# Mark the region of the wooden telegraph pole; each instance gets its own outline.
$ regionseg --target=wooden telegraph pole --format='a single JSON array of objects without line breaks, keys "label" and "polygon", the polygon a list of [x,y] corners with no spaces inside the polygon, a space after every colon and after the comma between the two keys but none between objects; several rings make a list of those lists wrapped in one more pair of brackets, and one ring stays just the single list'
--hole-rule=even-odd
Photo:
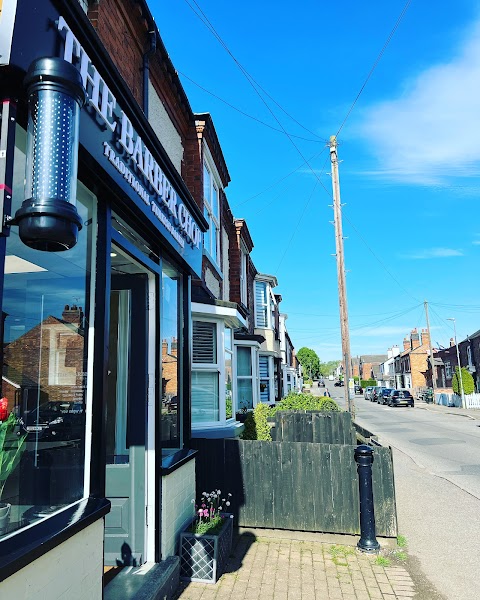
[{"label": "wooden telegraph pole", "polygon": [[434,354],[433,345],[430,332],[430,328],[428,308],[428,303],[425,299],[424,304],[426,319],[427,328],[427,332],[429,340],[429,349],[428,349],[430,357],[431,362],[432,374],[432,382],[433,400],[433,404],[435,404],[436,384],[435,370],[434,359]]},{"label": "wooden telegraph pole", "polygon": [[349,385],[351,373],[351,364],[349,331],[347,301],[344,258],[340,192],[338,169],[337,143],[336,136],[331,136],[329,145],[330,149],[331,171],[333,194],[333,201],[335,236],[339,304],[341,335],[342,343],[342,356],[344,368],[345,384],[344,388],[345,400],[348,412],[355,416],[355,407],[353,393]]}]

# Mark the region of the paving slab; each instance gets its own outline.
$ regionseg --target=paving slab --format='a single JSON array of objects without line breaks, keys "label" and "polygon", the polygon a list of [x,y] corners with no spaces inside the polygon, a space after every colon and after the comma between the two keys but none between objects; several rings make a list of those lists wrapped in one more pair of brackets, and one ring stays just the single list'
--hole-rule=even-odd
[{"label": "paving slab", "polygon": [[250,530],[240,530],[236,537],[230,560],[225,573],[216,584],[208,584],[192,582],[182,582],[177,594],[176,600],[261,600],[314,600],[318,598],[325,600],[403,600],[415,596],[415,583],[403,567],[376,565],[376,556],[362,553],[356,549],[357,538],[353,536],[336,536],[326,537],[322,534],[305,535],[301,532],[287,532],[280,530]]}]

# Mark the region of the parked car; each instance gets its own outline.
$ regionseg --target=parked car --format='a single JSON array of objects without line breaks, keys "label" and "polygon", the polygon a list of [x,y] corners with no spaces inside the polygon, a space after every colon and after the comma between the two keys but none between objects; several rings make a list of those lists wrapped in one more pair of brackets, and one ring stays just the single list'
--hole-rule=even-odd
[{"label": "parked car", "polygon": [[371,399],[371,393],[373,389],[373,386],[367,386],[365,389],[364,397],[366,401]]},{"label": "parked car", "polygon": [[414,399],[410,391],[406,389],[393,389],[390,393],[387,399],[387,404],[392,407],[397,406],[405,405],[406,406],[414,407]]},{"label": "parked car", "polygon": [[355,394],[363,395],[363,389],[360,385],[356,384],[355,383],[354,390]]},{"label": "parked car", "polygon": [[50,401],[40,405],[38,408],[27,411],[21,417],[21,426],[28,436],[34,436],[38,439],[64,441],[78,439],[84,435],[85,423],[85,414],[84,403],[80,401]]},{"label": "parked car", "polygon": [[387,404],[390,393],[395,390],[392,388],[381,388],[377,396],[377,403],[383,405]]},{"label": "parked car", "polygon": [[378,400],[378,398],[382,389],[385,389],[381,386],[374,386],[372,390],[371,396],[370,399],[373,402],[377,402]]},{"label": "parked car", "polygon": [[339,380],[334,383],[334,386],[340,387],[345,385],[344,384],[343,380]]}]

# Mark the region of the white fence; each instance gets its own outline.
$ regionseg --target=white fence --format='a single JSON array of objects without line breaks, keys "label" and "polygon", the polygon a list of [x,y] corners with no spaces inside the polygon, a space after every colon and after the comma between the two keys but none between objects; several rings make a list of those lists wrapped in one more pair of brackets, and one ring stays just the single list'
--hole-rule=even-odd
[{"label": "white fence", "polygon": [[[435,403],[441,405],[452,407],[462,407],[462,401],[461,397],[453,393],[436,393]],[[465,395],[466,408],[471,409],[480,409],[480,393]]]}]

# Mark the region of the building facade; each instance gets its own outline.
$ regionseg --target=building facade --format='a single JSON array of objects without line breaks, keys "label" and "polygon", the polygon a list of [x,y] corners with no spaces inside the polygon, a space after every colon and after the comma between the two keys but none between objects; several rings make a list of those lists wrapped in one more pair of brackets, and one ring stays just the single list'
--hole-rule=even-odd
[{"label": "building facade", "polygon": [[[0,596],[5,598],[62,597],[102,598],[104,571],[109,565],[138,567],[146,562],[175,571],[177,535],[193,515],[195,452],[188,449],[191,432],[191,280],[202,277],[203,235],[211,236],[214,208],[204,206],[204,195],[197,178],[201,163],[196,120],[146,4],[132,1],[86,3],[58,0],[21,0],[3,3],[0,24],[0,71],[2,102],[0,169],[3,216],[10,218],[0,240],[2,319],[2,394],[8,415],[14,415],[20,441],[18,463],[2,486],[2,502],[8,514],[0,529]],[[61,570],[53,575],[50,564]]]}]

